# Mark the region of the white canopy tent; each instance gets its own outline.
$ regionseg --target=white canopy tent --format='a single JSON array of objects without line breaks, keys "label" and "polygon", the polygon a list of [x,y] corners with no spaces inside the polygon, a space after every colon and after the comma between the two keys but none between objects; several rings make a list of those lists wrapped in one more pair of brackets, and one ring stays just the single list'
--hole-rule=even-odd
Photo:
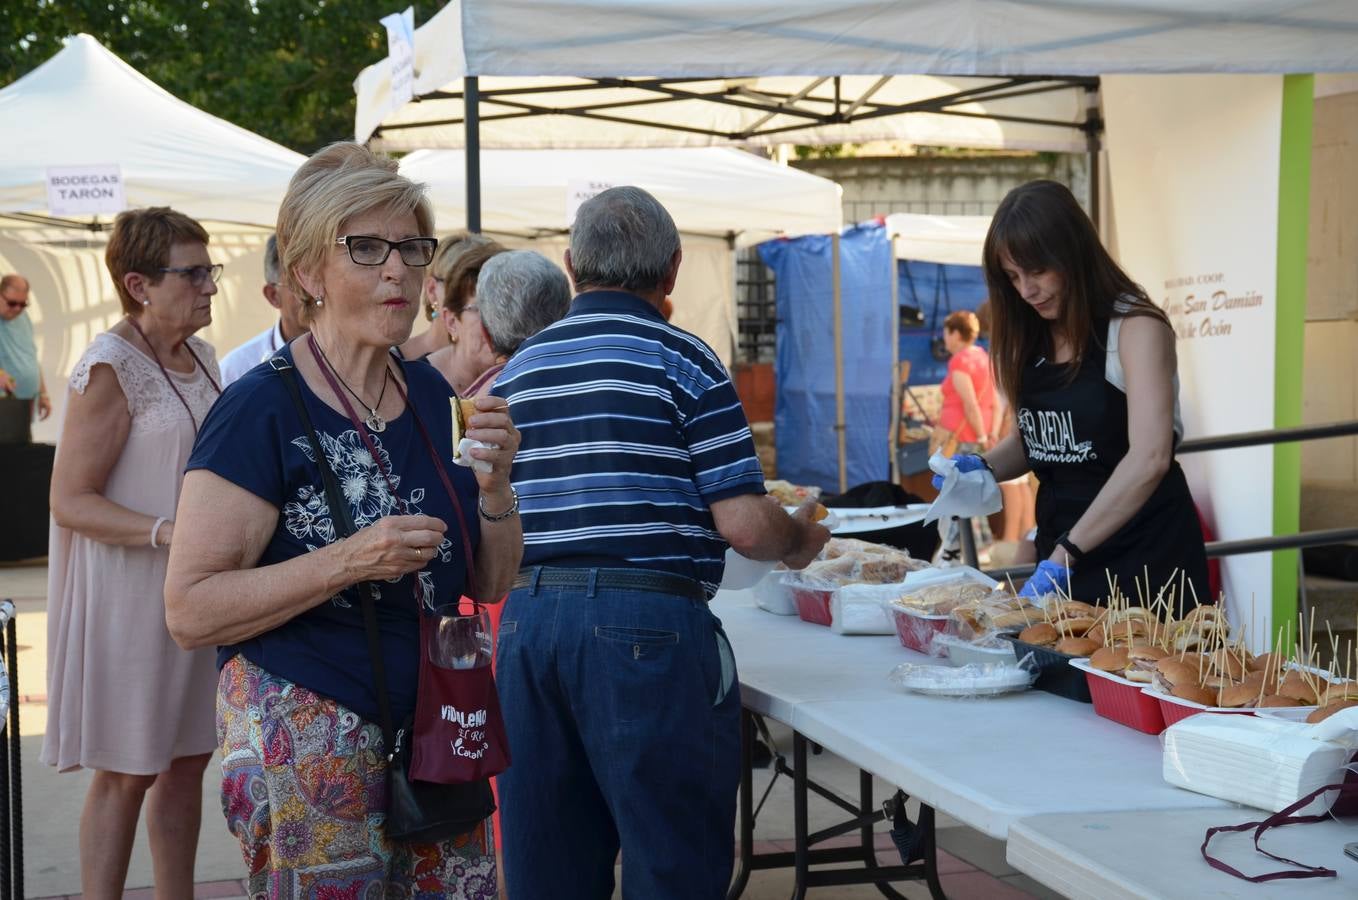
[{"label": "white canopy tent", "polygon": [[888,235],[892,236],[896,258],[944,264],[978,266],[982,264],[982,249],[991,220],[991,216],[960,216],[897,213],[886,216],[885,223]]},{"label": "white canopy tent", "polygon": [[[775,164],[749,153],[729,148],[627,150],[491,150],[481,154],[481,182],[485,207],[482,230],[509,245],[534,248],[561,264],[568,239],[568,197],[574,189],[625,183],[645,188],[665,204],[683,235],[684,259],[673,298],[675,324],[701,337],[729,365],[737,336],[734,247],[749,245],[775,236],[838,231],[841,224],[840,188],[833,181]],[[422,150],[401,159],[401,171],[414,180],[428,184],[438,222],[446,224],[464,221],[466,186],[463,150]]]},{"label": "white canopy tent", "polygon": [[51,221],[47,214],[46,172],[48,168],[113,164],[120,166],[128,207],[169,205],[204,221],[272,227],[287,182],[304,157],[177,99],[118,58],[86,33],[70,38],[60,53],[0,91],[0,120],[23,138],[6,143],[0,182],[0,226],[12,227],[19,222],[90,225],[92,219]]},{"label": "white canopy tent", "polygon": [[[487,232],[533,236],[545,233],[564,233],[568,228],[568,195],[575,187],[590,184],[629,184],[646,188],[662,202],[684,234],[720,237],[743,247],[777,236],[837,231],[841,223],[841,190],[834,181],[769,162],[750,153],[728,148],[635,150],[485,151],[481,157],[481,186],[484,205],[483,228]],[[465,161],[462,149],[416,151],[400,160],[402,173],[429,185],[440,223],[461,222],[465,215]]]},{"label": "white canopy tent", "polygon": [[119,59],[88,35],[76,35],[51,59],[0,91],[0,118],[18,138],[7,143],[0,172],[0,271],[21,273],[31,282],[33,303],[30,307],[42,366],[56,409],[52,417],[35,427],[36,440],[56,440],[64,402],[65,376],[93,337],[123,314],[102,261],[112,216],[55,217],[48,208],[45,173],[49,167],[115,165],[119,168],[128,207],[168,205],[199,219],[209,231],[211,257],[228,265],[214,302],[214,322],[202,335],[223,353],[266,327],[274,315],[261,296],[263,248],[287,184],[303,156],[180,101]]}]

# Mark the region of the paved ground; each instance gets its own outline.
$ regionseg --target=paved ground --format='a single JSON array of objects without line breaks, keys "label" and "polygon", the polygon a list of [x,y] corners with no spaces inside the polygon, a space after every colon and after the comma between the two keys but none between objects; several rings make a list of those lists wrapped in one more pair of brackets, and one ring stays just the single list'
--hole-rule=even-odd
[{"label": "paved ground", "polygon": [[[19,685],[24,796],[25,896],[32,898],[79,897],[80,886],[77,859],[77,829],[89,772],[58,774],[37,760],[46,723],[46,567],[34,566],[0,567],[0,597],[14,597],[18,609]],[[1003,844],[945,818],[939,817],[940,867],[945,892],[953,900],[1002,900],[1057,896],[1006,866]],[[214,760],[204,785],[204,820],[198,852],[196,898],[232,898],[244,896],[239,848],[224,828],[219,812]],[[778,777],[756,827],[756,853],[792,849],[792,800],[790,780]],[[844,797],[857,797],[858,771],[829,753],[811,757],[812,776]],[[151,898],[151,864],[143,827],[135,845],[127,882],[127,898]],[[789,870],[755,872],[743,896],[752,900],[788,897],[793,884]],[[813,890],[810,895],[851,900],[881,896],[873,886]],[[839,813],[813,797],[809,825],[814,831],[839,821]],[[882,864],[899,863],[884,825],[879,825],[877,845]],[[912,900],[923,900],[929,893],[919,884],[905,884],[898,889]],[[782,753],[791,754],[789,732],[775,728],[774,735]],[[760,796],[769,783],[770,771],[758,771],[754,782]],[[874,794],[880,799],[889,795],[891,786],[878,782]]]}]

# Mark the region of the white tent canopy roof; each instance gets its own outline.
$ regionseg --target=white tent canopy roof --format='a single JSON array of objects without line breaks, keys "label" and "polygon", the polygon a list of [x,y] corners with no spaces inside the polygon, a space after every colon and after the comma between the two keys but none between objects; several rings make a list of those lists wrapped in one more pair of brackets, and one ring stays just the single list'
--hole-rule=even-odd
[{"label": "white tent canopy roof", "polygon": [[[870,74],[844,74],[827,59],[827,69],[811,68],[812,75],[746,77],[752,72],[785,72],[788,66],[759,62],[757,42],[735,30],[722,36],[704,31],[702,62],[680,65],[668,46],[645,67],[645,74],[689,79],[666,86],[666,95],[613,80],[600,86],[579,75],[611,76],[629,74],[629,44],[595,45],[596,58],[575,57],[575,69],[562,61],[518,59],[503,74],[493,61],[481,77],[480,138],[485,148],[703,146],[736,142],[755,144],[896,140],[917,144],[1077,152],[1087,149],[1084,135],[1075,128],[1083,121],[1088,100],[1079,86],[1033,93],[1021,84],[1018,96],[955,103],[947,114],[921,111],[906,116],[878,114],[883,109],[1006,84],[998,78],[909,76],[885,78]],[[356,139],[393,151],[464,145],[462,77],[478,73],[467,65],[463,18],[502,14],[471,0],[453,0],[415,33],[416,101],[392,111],[388,60],[366,67],[354,82],[357,95]],[[573,26],[574,9],[567,16],[560,4],[547,2],[530,12],[523,3],[511,4],[530,30],[537,24]],[[697,4],[695,9],[666,3],[664,15],[708,15],[717,4]],[[825,116],[836,111],[855,117],[850,124],[828,124],[798,113]],[[584,15],[608,15],[599,4],[586,5]],[[584,30],[578,38],[598,43],[601,32]],[[552,115],[526,115],[530,110],[556,110]],[[700,98],[715,95],[727,102]]]},{"label": "white tent canopy roof", "polygon": [[[486,151],[481,154],[482,226],[486,232],[526,235],[567,230],[567,191],[586,182],[639,186],[651,192],[670,212],[681,232],[732,237],[741,246],[778,236],[838,231],[841,223],[840,187],[832,181],[773,163],[739,150],[722,148],[632,150]],[[440,228],[465,220],[465,162],[462,150],[423,150],[401,159],[402,174],[429,185]]]},{"label": "white tent canopy roof", "polygon": [[[1080,131],[1032,121],[1074,124],[1083,122],[1086,99],[1079,87],[999,99],[974,99],[947,110],[876,116],[878,109],[968,90],[1007,77],[1089,76],[1128,72],[1313,72],[1358,70],[1358,4],[1343,0],[976,0],[965,3],[883,3],[878,0],[665,0],[453,0],[415,33],[416,102],[391,110],[388,61],[369,66],[357,77],[356,139],[392,150],[462,146],[462,78],[481,76],[481,141],[486,147],[687,146],[736,141],[810,143],[885,139],[995,149],[1043,149],[1076,152],[1087,149]],[[778,107],[779,103],[818,113],[838,111],[847,117],[843,124],[818,125]],[[693,79],[665,84],[670,96],[619,84],[618,80]],[[752,106],[737,106],[676,95],[674,91],[720,95]],[[543,88],[564,86],[572,91],[549,94]],[[529,115],[566,107],[574,112]]]},{"label": "white tent canopy roof", "polygon": [[888,235],[894,236],[896,258],[943,264],[978,266],[982,265],[984,240],[991,222],[991,216],[957,216],[898,213],[886,216],[885,223]]},{"label": "white tent canopy roof", "polygon": [[[169,205],[200,220],[272,227],[288,181],[304,157],[179,100],[133,69],[87,34],[79,34],[49,60],[0,91],[0,119],[18,139],[7,142],[0,172],[0,213],[47,214],[46,168],[118,164],[129,207]],[[11,227],[18,223],[11,218],[0,223]]]}]

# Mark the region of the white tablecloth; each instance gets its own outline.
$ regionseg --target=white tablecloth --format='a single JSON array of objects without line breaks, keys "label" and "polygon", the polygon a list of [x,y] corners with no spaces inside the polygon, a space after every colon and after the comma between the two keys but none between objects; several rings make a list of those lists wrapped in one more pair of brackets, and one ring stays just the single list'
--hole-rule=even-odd
[{"label": "white tablecloth", "polygon": [[[1343,854],[1344,843],[1358,841],[1358,825],[1333,821],[1274,829],[1266,832],[1260,844],[1272,853],[1311,865],[1323,865],[1336,871],[1338,877],[1275,881],[1254,885],[1209,867],[1198,851],[1207,828],[1262,820],[1269,814],[1256,809],[1183,810],[1171,815],[1146,811],[1071,815],[1046,815],[1018,821],[1010,830],[1006,856],[1010,865],[1075,900],[1127,900],[1147,898],[1236,898],[1240,900],[1326,900],[1358,897],[1358,862]],[[1217,834],[1211,845],[1215,857],[1247,874],[1254,875],[1288,868],[1254,851],[1252,833]]]},{"label": "white tablecloth", "polygon": [[1019,818],[1052,813],[1134,810],[1230,809],[1224,802],[1169,786],[1161,780],[1159,740],[1097,717],[1091,706],[1035,691],[981,700],[943,699],[903,693],[887,683],[888,672],[902,661],[926,662],[929,658],[901,647],[895,636],[843,636],[792,617],[775,616],[754,608],[747,592],[719,593],[712,603],[734,647],[745,707],[783,722],[839,756],[972,827],[1002,840]]}]

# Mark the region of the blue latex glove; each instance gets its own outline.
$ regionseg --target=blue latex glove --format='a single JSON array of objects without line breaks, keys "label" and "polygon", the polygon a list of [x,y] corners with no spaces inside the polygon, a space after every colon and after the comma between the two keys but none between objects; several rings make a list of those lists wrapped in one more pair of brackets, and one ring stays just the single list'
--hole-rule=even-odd
[{"label": "blue latex glove", "polygon": [[[955,462],[959,472],[964,473],[984,469],[986,465],[981,456],[974,454],[957,454],[950,458]],[[936,490],[942,490],[944,475],[934,474],[931,483]]]},{"label": "blue latex glove", "polygon": [[1045,560],[1040,563],[1033,575],[1029,578],[1020,592],[1018,596],[1036,600],[1048,594],[1059,592],[1063,594],[1067,592],[1069,583],[1070,572],[1068,568],[1050,560]]}]

